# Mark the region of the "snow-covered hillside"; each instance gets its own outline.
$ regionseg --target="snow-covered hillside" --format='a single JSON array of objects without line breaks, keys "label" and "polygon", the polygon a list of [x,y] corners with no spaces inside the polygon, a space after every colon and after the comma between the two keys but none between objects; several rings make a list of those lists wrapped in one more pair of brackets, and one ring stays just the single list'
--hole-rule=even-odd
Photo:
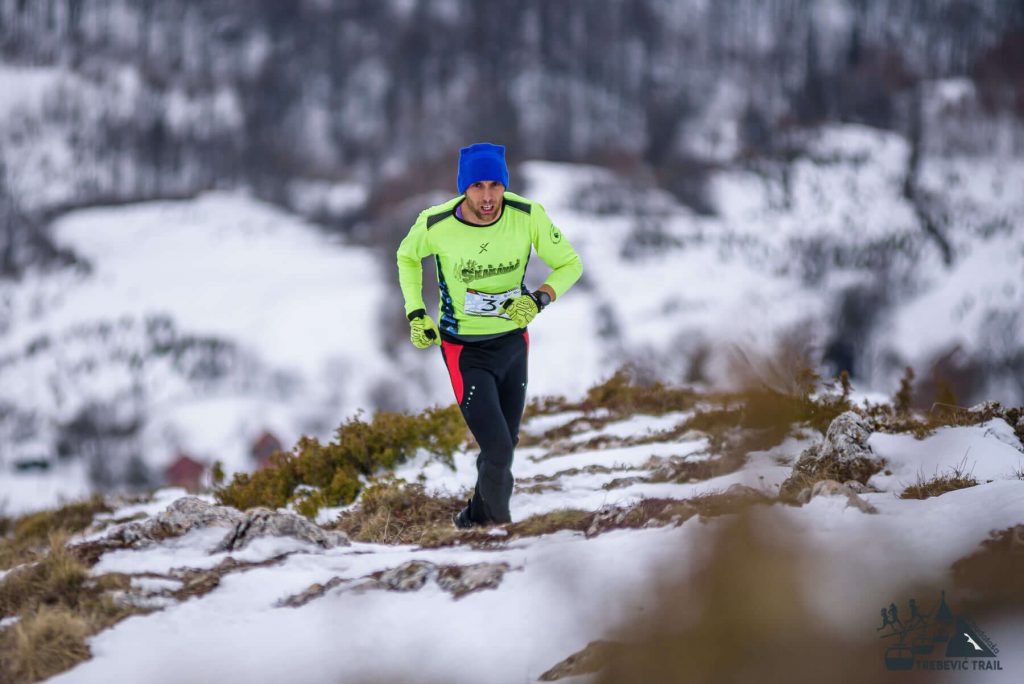
[{"label": "snow-covered hillside", "polygon": [[[650,378],[731,384],[737,377],[766,379],[758,361],[795,345],[812,357],[850,362],[858,388],[891,393],[906,364],[924,372],[943,354],[959,353],[970,365],[971,391],[1011,405],[1020,400],[1024,251],[1020,196],[1005,189],[1024,173],[1024,162],[1007,159],[958,159],[924,166],[921,184],[950,207],[943,224],[955,253],[950,265],[918,221],[913,204],[899,189],[908,164],[909,146],[899,135],[859,126],[824,127],[802,143],[807,151],[785,169],[726,167],[713,176],[711,188],[717,216],[696,215],[650,185],[593,166],[528,162],[511,184],[542,204],[582,255],[586,272],[579,284],[534,322],[529,395],[576,395],[630,361]],[[180,451],[234,471],[253,467],[247,450],[268,429],[288,448],[303,434],[324,437],[355,411],[382,408],[416,409],[452,401],[447,375],[436,354],[406,345],[391,249],[379,253],[324,236],[316,227],[240,192],[215,192],[194,199],[70,212],[52,227],[54,243],[79,257],[78,265],[0,284],[4,326],[0,341],[0,443],[7,470],[17,459],[77,454],[83,423],[112,438],[99,447],[109,462],[94,480],[120,482],[132,468],[140,480],[159,483],[163,470]],[[542,262],[534,258],[526,281],[536,287],[546,274]],[[84,485],[58,463],[71,493]],[[30,504],[23,497],[7,494],[14,510]]]},{"label": "snow-covered hillside", "polygon": [[[285,536],[257,536],[244,548],[216,550],[233,532],[207,520],[182,536],[124,534],[129,529],[139,530],[186,493],[162,489],[149,503],[121,505],[74,543],[121,539],[91,568],[92,577],[127,575],[119,600],[155,611],[130,617],[89,640],[92,658],[49,682],[64,684],[140,680],[155,683],[222,681],[287,681],[530,682],[595,641],[643,638],[627,626],[663,610],[665,582],[695,582],[710,564],[733,578],[737,567],[714,566],[720,534],[729,534],[738,514],[754,513],[759,541],[744,549],[760,563],[744,596],[773,591],[783,572],[800,586],[799,608],[764,599],[784,628],[772,644],[788,644],[786,634],[818,633],[848,649],[861,648],[867,659],[839,664],[848,681],[887,681],[883,662],[892,641],[879,638],[879,608],[907,601],[906,588],[939,587],[957,612],[972,595],[950,565],[975,552],[990,533],[1024,523],[1024,445],[1001,417],[974,426],[941,428],[921,442],[908,435],[873,433],[864,446],[886,466],[860,490],[823,491],[798,508],[774,500],[800,449],[821,438],[790,438],[769,450],[750,453],[742,467],[730,471],[700,431],[667,438],[671,428],[694,416],[692,411],[653,416],[636,415],[608,422],[606,410],[544,414],[524,423],[530,446],[518,449],[512,526],[440,537],[442,544],[318,543]],[[1012,682],[1024,666],[1024,623],[1015,612],[980,624],[998,647],[1001,672],[958,673],[957,681]],[[455,472],[424,457],[397,470],[395,474],[458,494],[473,484],[475,453],[457,453]],[[897,498],[908,485],[958,467],[971,471],[979,484],[923,500]],[[742,659],[728,659],[715,666],[720,674],[771,658],[749,643]],[[560,671],[573,682],[601,681],[595,664],[582,660]],[[527,518],[577,509],[554,524],[546,532],[531,531]],[[707,611],[729,609],[695,600],[683,612],[690,620],[717,619]],[[934,611],[941,597],[938,592],[915,594],[924,612]],[[794,681],[811,681],[799,662],[790,660]],[[790,624],[781,613],[793,609],[803,622]]]},{"label": "snow-covered hillside", "polygon": [[366,406],[373,386],[391,372],[382,350],[379,311],[386,295],[382,274],[369,250],[338,244],[296,218],[238,193],[210,193],[195,200],[76,212],[54,225],[54,240],[81,257],[81,265],[61,272],[34,274],[16,285],[4,284],[6,334],[1,337],[0,400],[13,408],[3,440],[5,471],[29,446],[52,458],[70,425],[92,408],[106,412],[111,423],[138,425],[126,438],[130,450],[159,475],[179,451],[222,462],[228,471],[251,468],[247,449],[263,430],[273,430],[288,448],[301,434],[328,435],[341,420]]}]

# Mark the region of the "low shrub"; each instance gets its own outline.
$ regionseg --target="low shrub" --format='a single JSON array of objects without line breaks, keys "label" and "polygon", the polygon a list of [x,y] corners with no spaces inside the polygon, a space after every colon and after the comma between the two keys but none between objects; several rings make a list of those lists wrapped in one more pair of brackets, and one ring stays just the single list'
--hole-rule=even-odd
[{"label": "low shrub", "polygon": [[590,388],[579,406],[583,411],[607,410],[614,415],[622,417],[639,413],[656,415],[690,409],[696,402],[698,395],[693,389],[667,386],[660,382],[640,383],[635,380],[633,369],[628,365],[621,368],[606,381]]},{"label": "low shrub", "polygon": [[345,505],[354,502],[362,489],[364,479],[390,470],[411,459],[421,447],[452,468],[454,453],[466,439],[467,431],[457,404],[444,408],[431,408],[417,415],[379,412],[368,423],[358,414],[341,425],[336,432],[335,440],[326,445],[313,438],[302,437],[294,449],[294,453],[277,452],[270,457],[268,466],[254,473],[237,473],[230,483],[214,492],[218,502],[244,510],[258,506],[277,508],[293,504],[301,514],[312,517],[323,507]]},{"label": "low shrub", "polygon": [[[540,415],[550,415],[570,411],[581,411],[587,413],[606,410],[609,414],[609,420],[618,419],[639,413],[655,415],[660,415],[674,411],[682,411],[692,407],[698,398],[698,393],[690,388],[672,387],[659,382],[640,382],[634,368],[628,364],[621,367],[607,380],[588,389],[584,398],[578,402],[571,402],[560,396],[546,396],[533,399],[528,403],[524,412],[524,420]],[[586,420],[595,420],[592,416]]]}]

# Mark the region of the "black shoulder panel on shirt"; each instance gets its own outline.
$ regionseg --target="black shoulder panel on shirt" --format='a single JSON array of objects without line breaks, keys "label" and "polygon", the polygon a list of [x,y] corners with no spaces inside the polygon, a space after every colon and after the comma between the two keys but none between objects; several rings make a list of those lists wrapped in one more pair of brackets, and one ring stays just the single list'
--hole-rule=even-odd
[{"label": "black shoulder panel on shirt", "polygon": [[447,210],[442,212],[432,215],[427,218],[426,226],[428,230],[436,224],[452,216],[453,214],[451,210]]},{"label": "black shoulder panel on shirt", "polygon": [[532,209],[531,205],[527,203],[509,199],[506,198],[504,201],[506,205],[519,210],[527,214],[530,214]]}]

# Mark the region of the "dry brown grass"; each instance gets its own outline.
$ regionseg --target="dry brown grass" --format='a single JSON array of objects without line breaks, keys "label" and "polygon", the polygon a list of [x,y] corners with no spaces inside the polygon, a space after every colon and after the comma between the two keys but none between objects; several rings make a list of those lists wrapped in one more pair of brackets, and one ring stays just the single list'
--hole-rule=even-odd
[{"label": "dry brown grass", "polygon": [[977,410],[952,404],[936,402],[925,412],[916,412],[909,407],[902,410],[898,409],[898,401],[893,404],[871,404],[866,402],[858,411],[873,419],[877,431],[889,433],[905,433],[912,434],[919,439],[926,438],[942,427],[966,427],[980,424],[996,418],[1002,418],[1014,429],[1017,436],[1024,442],[1024,424],[1020,421],[1024,413],[1024,407],[1005,408],[996,402],[987,402]]},{"label": "dry brown grass", "polygon": [[334,526],[357,541],[390,544],[420,544],[428,532],[437,527],[452,527],[452,514],[464,507],[466,497],[430,492],[420,483],[408,483],[399,479],[385,478],[376,481],[365,489],[359,502],[355,508],[341,515]]},{"label": "dry brown grass", "polygon": [[0,616],[14,615],[35,609],[39,605],[62,605],[72,608],[77,607],[83,586],[88,577],[88,568],[66,548],[67,535],[59,532],[51,534],[48,553],[35,563],[18,567],[5,576],[0,585]]},{"label": "dry brown grass", "polygon": [[92,633],[89,621],[74,611],[62,606],[42,606],[39,610],[26,616],[0,636],[0,680],[14,684],[40,681],[62,672],[92,656],[85,639]]},{"label": "dry brown grass", "polygon": [[19,621],[14,627],[0,633],[0,682],[29,682],[55,674],[89,657],[84,639],[107,628],[136,611],[132,608],[115,604],[110,595],[110,590],[125,587],[126,578],[106,575],[90,579],[88,568],[66,545],[68,538],[66,530],[50,532],[48,550],[38,561],[15,568],[0,580],[0,617],[19,616]]},{"label": "dry brown grass", "polygon": [[90,526],[98,513],[108,513],[113,510],[102,496],[97,495],[87,500],[69,503],[55,509],[36,512],[8,521],[6,525],[7,531],[0,540],[0,570],[36,560],[48,548],[50,536],[55,533],[70,535],[84,530]]},{"label": "dry brown grass", "polygon": [[979,483],[971,474],[965,471],[965,461],[942,474],[937,474],[930,479],[925,479],[921,473],[918,474],[916,483],[909,486],[900,494],[900,499],[924,499],[941,495],[948,492],[975,486]]},{"label": "dry brown grass", "polygon": [[513,538],[539,536],[565,530],[580,531],[585,531],[593,515],[593,513],[576,509],[560,509],[546,513],[533,515],[519,522],[507,526],[508,535]]},{"label": "dry brown grass", "polygon": [[586,420],[615,420],[635,414],[663,415],[670,412],[687,410],[693,406],[699,395],[694,389],[675,387],[658,382],[643,381],[634,366],[627,364],[619,369],[608,379],[590,388],[580,402],[569,402],[564,397],[550,396],[533,399],[527,404],[523,420],[539,415],[550,415],[570,411],[581,411],[591,414],[599,410],[609,412],[608,418],[598,419],[589,416]]}]

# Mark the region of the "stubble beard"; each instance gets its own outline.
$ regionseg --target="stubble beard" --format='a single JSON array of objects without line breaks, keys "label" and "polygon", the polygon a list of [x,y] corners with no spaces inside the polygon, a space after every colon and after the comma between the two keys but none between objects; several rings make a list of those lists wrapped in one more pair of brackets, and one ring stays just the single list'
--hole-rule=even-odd
[{"label": "stubble beard", "polygon": [[487,224],[495,221],[500,207],[500,202],[494,201],[492,211],[488,214],[482,213],[481,206],[475,203],[467,197],[465,202],[470,213],[476,221],[482,224]]}]

